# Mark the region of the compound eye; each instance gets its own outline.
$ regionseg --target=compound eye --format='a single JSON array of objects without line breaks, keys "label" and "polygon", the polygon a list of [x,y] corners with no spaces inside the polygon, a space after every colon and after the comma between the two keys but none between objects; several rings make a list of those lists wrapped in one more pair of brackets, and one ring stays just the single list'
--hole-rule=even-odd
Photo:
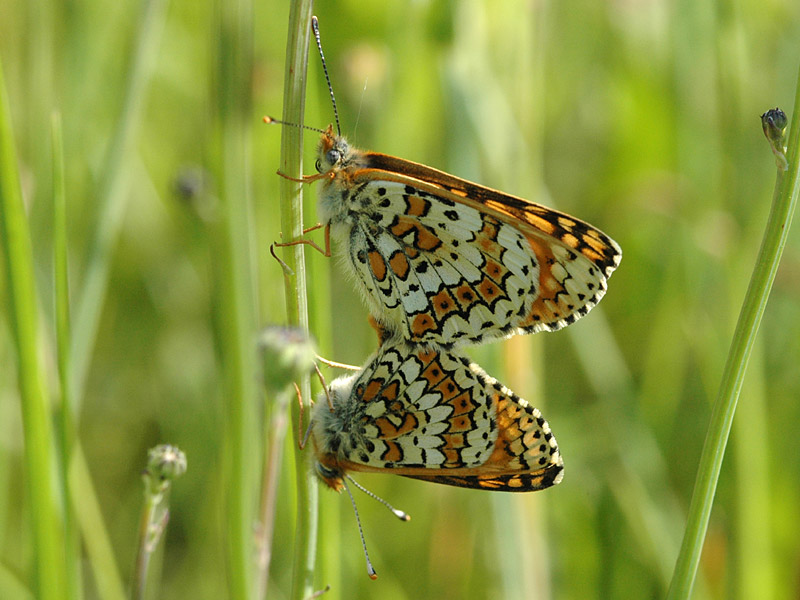
[{"label": "compound eye", "polygon": [[331,165],[336,165],[339,161],[341,157],[341,153],[336,149],[332,149],[327,152],[326,158]]},{"label": "compound eye", "polygon": [[322,173],[322,169],[321,160],[319,159],[317,159],[315,163],[315,167],[318,173]]}]

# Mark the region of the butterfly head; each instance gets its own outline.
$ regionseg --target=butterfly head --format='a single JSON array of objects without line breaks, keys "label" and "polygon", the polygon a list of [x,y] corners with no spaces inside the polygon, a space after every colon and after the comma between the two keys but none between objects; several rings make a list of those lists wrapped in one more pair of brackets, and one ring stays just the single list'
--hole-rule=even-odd
[{"label": "butterfly head", "polygon": [[340,170],[347,165],[352,155],[352,150],[347,141],[341,136],[334,133],[333,126],[329,125],[325,132],[321,135],[318,147],[318,157],[315,165],[318,172],[322,174]]},{"label": "butterfly head", "polygon": [[312,439],[317,460],[315,466],[316,473],[328,486],[337,491],[341,491],[344,469],[339,464],[352,429],[353,409],[351,394],[354,382],[358,374],[336,378],[329,386],[330,404],[325,393],[321,393],[314,406],[312,421]]}]

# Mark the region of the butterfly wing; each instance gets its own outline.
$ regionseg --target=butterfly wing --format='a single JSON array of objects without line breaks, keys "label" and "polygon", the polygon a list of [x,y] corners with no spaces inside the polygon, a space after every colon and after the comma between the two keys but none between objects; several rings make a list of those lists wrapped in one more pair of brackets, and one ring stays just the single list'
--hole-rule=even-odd
[{"label": "butterfly wing", "polygon": [[360,178],[367,180],[386,177],[442,199],[475,209],[483,216],[492,216],[501,222],[512,226],[523,234],[539,268],[535,298],[529,310],[512,322],[514,327],[526,332],[546,330],[553,331],[570,324],[588,312],[605,294],[608,279],[621,261],[622,253],[617,243],[604,233],[591,225],[567,214],[530,201],[485,187],[420,164],[383,154],[365,153]]},{"label": "butterfly wing", "polygon": [[[367,298],[376,317],[414,343],[432,343],[445,346],[461,340],[476,344],[487,337],[500,337],[510,334],[515,320],[520,320],[529,312],[535,297],[539,269],[523,235],[515,228],[475,209],[397,182],[378,180],[356,187],[349,202],[361,209],[354,223],[347,227],[347,245],[353,270],[367,291]],[[364,210],[365,201],[377,210]]]},{"label": "butterfly wing", "polygon": [[619,263],[622,254],[614,241],[592,226],[558,211],[474,184],[423,165],[385,155],[352,149],[341,139],[324,137],[327,149],[340,159],[335,163],[328,162],[320,202],[320,214],[330,223],[332,233],[348,250],[348,263],[359,282],[376,319],[414,344],[448,347],[458,343],[477,343],[514,334],[558,330],[586,314],[604,296],[607,279]]},{"label": "butterfly wing", "polygon": [[315,442],[320,463],[340,477],[346,470],[389,472],[413,478],[462,487],[508,491],[531,491],[548,487],[560,482],[563,466],[556,442],[547,423],[537,410],[462,357],[450,352],[422,351],[409,352],[403,345],[388,345],[383,347],[359,376],[334,381],[334,412],[324,407],[315,412]]}]

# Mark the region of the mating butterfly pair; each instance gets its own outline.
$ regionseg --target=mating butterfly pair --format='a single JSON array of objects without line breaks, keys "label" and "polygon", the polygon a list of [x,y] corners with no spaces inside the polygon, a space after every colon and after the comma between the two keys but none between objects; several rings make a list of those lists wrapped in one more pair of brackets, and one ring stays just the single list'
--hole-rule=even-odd
[{"label": "mating butterfly pair", "polygon": [[[332,409],[322,401],[315,410],[313,432],[320,476],[336,490],[346,470],[389,472],[451,485],[508,491],[533,491],[559,483],[563,467],[554,438],[540,413],[458,354],[456,347],[523,333],[558,330],[586,314],[605,295],[607,279],[619,263],[622,251],[608,236],[578,219],[531,202],[498,192],[410,161],[353,148],[330,127],[321,135],[318,164],[322,186],[318,204],[320,217],[326,225],[326,254],[330,253],[330,237],[345,250],[346,262],[387,340],[359,374],[334,381],[331,387]],[[470,411],[453,402],[452,398],[469,399]],[[428,366],[442,378],[432,376]]]},{"label": "mating butterfly pair", "polygon": [[[345,263],[359,285],[383,338],[381,348],[357,374],[335,380],[330,387],[331,404],[321,401],[315,406],[312,429],[320,477],[338,491],[348,470],[388,472],[449,485],[507,491],[533,491],[559,483],[563,467],[556,443],[541,413],[459,354],[457,347],[525,333],[558,330],[585,315],[605,295],[607,280],[622,258],[619,246],[601,231],[569,215],[400,158],[353,148],[330,125],[320,136],[316,174],[301,181],[322,180],[317,212],[325,227],[325,254],[329,256],[331,239],[345,251]],[[311,22],[324,65],[317,21]]]}]

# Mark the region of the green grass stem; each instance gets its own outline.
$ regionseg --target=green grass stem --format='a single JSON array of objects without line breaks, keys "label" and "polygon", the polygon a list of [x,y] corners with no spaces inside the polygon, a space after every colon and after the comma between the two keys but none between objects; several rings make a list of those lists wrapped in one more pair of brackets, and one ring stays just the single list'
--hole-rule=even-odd
[{"label": "green grass stem", "polygon": [[[132,584],[131,597],[136,600],[145,600],[146,596],[160,597],[160,578],[151,575],[152,571],[162,571],[151,567],[151,560],[165,532],[170,517],[169,502],[170,490],[174,480],[184,475],[187,467],[186,455],[176,446],[164,444],[151,448],[148,452],[147,466],[143,473],[144,495],[144,504],[140,521],[138,550]],[[148,591],[147,586],[148,579],[153,580],[153,588]]]},{"label": "green grass stem", "polygon": [[76,443],[73,449],[68,475],[70,488],[73,492],[73,506],[88,560],[88,565],[91,569],[94,577],[93,584],[98,591],[98,596],[106,600],[125,600],[127,596],[108,531],[105,526],[102,511],[88,465],[81,445]]},{"label": "green grass stem", "polygon": [[151,546],[149,537],[151,529],[156,522],[156,518],[159,499],[146,493],[140,522],[139,533],[139,544],[134,575],[132,581],[132,590],[131,597],[135,600],[144,600],[147,587],[150,560],[154,550]]},{"label": "green grass stem", "polygon": [[[717,484],[731,427],[747,366],[785,244],[800,190],[800,123],[795,112],[787,146],[788,171],[778,170],[771,210],[755,266],[735,330],[699,463],[698,471],[683,539],[667,597],[670,600],[686,599],[690,596],[696,575],[713,504]],[[800,75],[795,94],[795,111],[800,107]]]},{"label": "green grass stem", "polygon": [[57,112],[52,118],[53,202],[53,213],[55,316],[58,378],[60,395],[59,414],[57,425],[61,468],[59,472],[64,522],[67,584],[65,590],[65,598],[71,600],[83,597],[80,564],[80,541],[72,507],[72,496],[69,483],[68,470],[75,441],[75,434],[72,417],[73,404],[71,394],[69,350],[70,330],[69,286],[68,281],[68,247],[62,125],[60,116]]},{"label": "green grass stem", "polygon": [[730,595],[743,600],[754,598],[779,598],[779,591],[774,574],[774,534],[771,527],[773,521],[774,503],[772,493],[771,473],[774,463],[766,448],[763,463],[757,468],[753,468],[752,452],[753,440],[768,440],[769,433],[768,420],[769,410],[762,336],[757,344],[749,368],[749,374],[742,391],[745,400],[738,406],[738,415],[733,424],[733,448],[735,460],[737,497],[736,508],[737,532],[735,554],[735,579],[731,583],[736,592]]},{"label": "green grass stem", "polygon": [[[318,489],[309,467],[309,452],[302,452],[296,442],[295,453],[297,500],[294,558],[291,598],[298,600],[309,597],[313,592],[318,520]],[[302,126],[305,108],[306,79],[312,5],[311,0],[300,0],[291,4],[288,30],[284,85],[284,104],[282,120]],[[308,305],[304,245],[296,245],[283,247],[282,258],[293,274],[285,273],[285,293],[288,324],[308,331]],[[280,200],[281,228],[287,240],[301,237],[303,229],[302,185],[283,178],[280,183]],[[281,142],[281,172],[293,177],[299,177],[302,173],[303,130],[297,127],[283,126]],[[306,415],[310,414],[310,383],[307,377],[300,383]],[[292,403],[294,432],[298,431],[299,411],[296,403]]]},{"label": "green grass stem", "polygon": [[265,449],[259,512],[260,525],[257,537],[257,587],[256,598],[260,600],[267,597],[269,582],[269,569],[273,552],[273,540],[279,478],[288,421],[287,397],[285,393],[267,398],[267,402],[274,402],[273,409],[266,412],[263,435]]},{"label": "green grass stem", "polygon": [[218,259],[216,269],[220,319],[219,336],[226,422],[225,451],[225,515],[229,597],[245,600],[255,596],[253,526],[256,521],[256,487],[260,452],[256,440],[256,396],[254,287],[251,277],[249,215],[251,195],[250,147],[251,141],[251,99],[253,64],[253,3],[245,0],[241,2],[218,2],[216,7],[218,24],[218,48],[217,97],[219,128],[218,166],[221,218],[216,238]]},{"label": "green grass stem", "polygon": [[58,513],[58,491],[52,474],[56,472],[57,455],[53,440],[50,405],[45,383],[39,343],[38,301],[35,286],[32,244],[20,186],[8,98],[2,68],[0,64],[0,241],[5,259],[6,281],[9,304],[9,316],[17,359],[17,370],[23,429],[27,492],[36,584],[35,595],[43,600],[62,598],[66,577],[64,550],[63,525]]}]

